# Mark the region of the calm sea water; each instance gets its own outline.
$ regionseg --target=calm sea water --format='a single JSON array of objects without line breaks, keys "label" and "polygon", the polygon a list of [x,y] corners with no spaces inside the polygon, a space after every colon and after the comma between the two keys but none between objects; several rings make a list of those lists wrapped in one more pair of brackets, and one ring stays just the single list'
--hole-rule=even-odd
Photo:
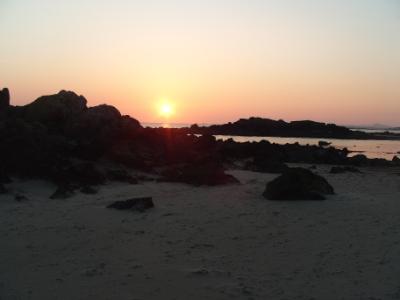
[{"label": "calm sea water", "polygon": [[[370,158],[384,158],[390,160],[396,155],[400,157],[400,140],[359,140],[337,139],[322,139],[325,141],[330,142],[333,147],[340,149],[346,148],[351,151],[350,156],[359,154],[363,154]],[[262,140],[266,140],[272,143],[283,144],[287,144],[298,143],[302,145],[317,145],[321,138],[298,138],[276,137],[241,136],[226,136],[218,135],[215,137],[219,140],[226,140],[230,138],[238,142],[258,142]],[[143,126],[154,127],[165,127],[178,128],[187,127],[191,124],[173,124],[151,123],[144,123]],[[361,130],[359,131],[372,132],[382,132],[382,130]],[[390,132],[398,133],[400,134],[399,130]]]}]

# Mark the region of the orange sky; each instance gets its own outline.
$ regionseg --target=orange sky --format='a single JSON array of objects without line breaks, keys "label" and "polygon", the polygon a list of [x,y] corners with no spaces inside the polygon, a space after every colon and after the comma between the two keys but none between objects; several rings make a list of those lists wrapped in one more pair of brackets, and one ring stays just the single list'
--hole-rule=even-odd
[{"label": "orange sky", "polygon": [[241,117],[258,116],[287,120],[306,119],[344,124],[361,124],[382,123],[400,126],[400,4],[394,0],[342,0],[334,1],[296,0],[255,0],[243,1],[235,0],[193,1],[189,0],[109,1],[60,1],[6,0],[0,2],[0,33],[3,38],[0,48],[0,86],[10,87],[13,104],[25,104],[44,94],[55,93],[64,88],[85,95],[91,106],[105,102],[116,106],[122,113],[129,114],[143,122],[165,122],[157,111],[157,103],[166,98],[170,99],[176,110],[169,122],[198,123],[218,123],[235,120]]}]

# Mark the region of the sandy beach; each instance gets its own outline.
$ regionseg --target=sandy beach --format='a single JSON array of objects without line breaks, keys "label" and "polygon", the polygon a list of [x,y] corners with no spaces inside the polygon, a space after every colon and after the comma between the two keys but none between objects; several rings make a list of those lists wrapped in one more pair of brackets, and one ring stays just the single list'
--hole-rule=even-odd
[{"label": "sandy beach", "polygon": [[[328,174],[329,166],[319,165],[315,171],[325,177],[335,189],[336,193],[325,201],[268,201],[261,196],[266,183],[278,175],[234,170],[228,172],[239,179],[242,184],[216,187],[197,187],[181,184],[146,182],[135,185],[115,183],[102,186],[96,195],[77,194],[68,200],[52,200],[48,197],[54,190],[54,186],[43,181],[15,181],[7,186],[12,193],[0,196],[0,300],[21,299],[212,299],[400,299],[400,182],[399,169],[362,168],[362,173]],[[114,201],[139,196],[152,196],[156,207],[144,213],[112,210],[104,207]],[[14,201],[15,194],[25,195],[28,199],[20,202]]]}]

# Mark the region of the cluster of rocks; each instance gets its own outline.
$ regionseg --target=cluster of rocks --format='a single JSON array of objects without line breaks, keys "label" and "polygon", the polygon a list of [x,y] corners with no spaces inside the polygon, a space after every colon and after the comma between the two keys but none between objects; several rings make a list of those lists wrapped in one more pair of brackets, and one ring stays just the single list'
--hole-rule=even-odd
[{"label": "cluster of rocks", "polygon": [[[29,178],[43,178],[53,182],[59,187],[51,198],[65,198],[77,190],[87,193],[94,193],[93,187],[103,184],[108,180],[137,183],[138,179],[131,176],[127,169],[142,170],[158,174],[163,180],[212,185],[234,182],[232,176],[225,174],[215,138],[208,136],[198,137],[181,133],[172,129],[161,129],[143,128],[138,121],[128,116],[122,116],[116,108],[108,105],[88,106],[85,98],[69,91],[61,91],[56,95],[44,96],[25,106],[10,106],[8,89],[3,89],[0,94],[0,155],[2,159],[0,167],[0,174]],[[103,165],[112,165],[113,169],[105,169]],[[6,191],[1,181],[0,192]]]},{"label": "cluster of rocks", "polygon": [[[161,181],[180,182],[196,185],[209,185],[230,184],[238,182],[234,177],[226,173],[224,166],[240,159],[246,160],[245,169],[261,172],[282,173],[288,170],[286,163],[319,163],[352,166],[385,166],[399,163],[398,161],[372,160],[360,155],[349,157],[346,149],[340,150],[323,143],[319,146],[302,146],[297,143],[284,145],[272,144],[267,141],[239,143],[232,140],[218,141],[207,131],[197,130],[158,128],[143,128],[137,120],[123,115],[114,106],[104,105],[89,107],[85,98],[69,91],[61,91],[56,95],[43,96],[31,103],[24,106],[10,106],[10,95],[6,88],[0,91],[0,157],[2,158],[0,168],[0,193],[7,191],[5,185],[10,176],[47,179],[55,183],[58,187],[52,198],[66,198],[78,190],[84,193],[96,193],[96,187],[108,181],[119,181],[135,184],[139,179],[129,174],[131,169],[140,170],[152,173]],[[278,121],[279,125],[294,131],[308,129],[315,133],[320,129],[336,133],[348,131],[334,126],[311,123],[285,123]],[[260,129],[266,121],[255,119],[248,121],[241,121],[236,125],[251,130],[255,126]],[[268,120],[269,127],[277,126],[274,122]],[[199,136],[191,133],[205,133]]]},{"label": "cluster of rocks", "polygon": [[[299,121],[286,122],[282,120],[275,120],[263,118],[252,117],[247,119],[241,119],[235,122],[218,125],[204,126],[193,125],[189,128],[185,128],[184,130],[189,133],[201,134],[224,135],[255,136],[268,136],[291,137],[304,137],[327,138],[356,139],[364,139],[385,138],[383,137],[359,131],[353,131],[346,127],[333,124],[329,124],[307,120]],[[327,146],[324,144],[320,146]]]}]

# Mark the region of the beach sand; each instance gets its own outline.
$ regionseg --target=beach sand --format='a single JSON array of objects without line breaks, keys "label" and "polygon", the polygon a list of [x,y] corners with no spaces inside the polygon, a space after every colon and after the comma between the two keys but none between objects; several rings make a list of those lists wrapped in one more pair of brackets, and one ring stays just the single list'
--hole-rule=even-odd
[{"label": "beach sand", "polygon": [[[399,170],[385,169],[362,169],[363,173],[328,174],[329,166],[318,166],[316,172],[324,176],[335,188],[336,194],[325,201],[310,201],[288,202],[268,201],[261,196],[266,183],[277,176],[246,171],[230,171],[242,184],[216,187],[197,187],[181,184],[147,182],[136,185],[115,183],[102,186],[96,195],[78,194],[66,200],[52,200],[48,198],[56,187],[41,181],[18,181],[6,186],[13,191],[0,197],[0,299],[138,299],[370,299],[400,299],[400,181]],[[152,196],[156,207],[145,213],[112,210],[104,207],[112,202],[138,196]],[[13,200],[16,193],[25,195],[29,200],[18,202]]]}]

